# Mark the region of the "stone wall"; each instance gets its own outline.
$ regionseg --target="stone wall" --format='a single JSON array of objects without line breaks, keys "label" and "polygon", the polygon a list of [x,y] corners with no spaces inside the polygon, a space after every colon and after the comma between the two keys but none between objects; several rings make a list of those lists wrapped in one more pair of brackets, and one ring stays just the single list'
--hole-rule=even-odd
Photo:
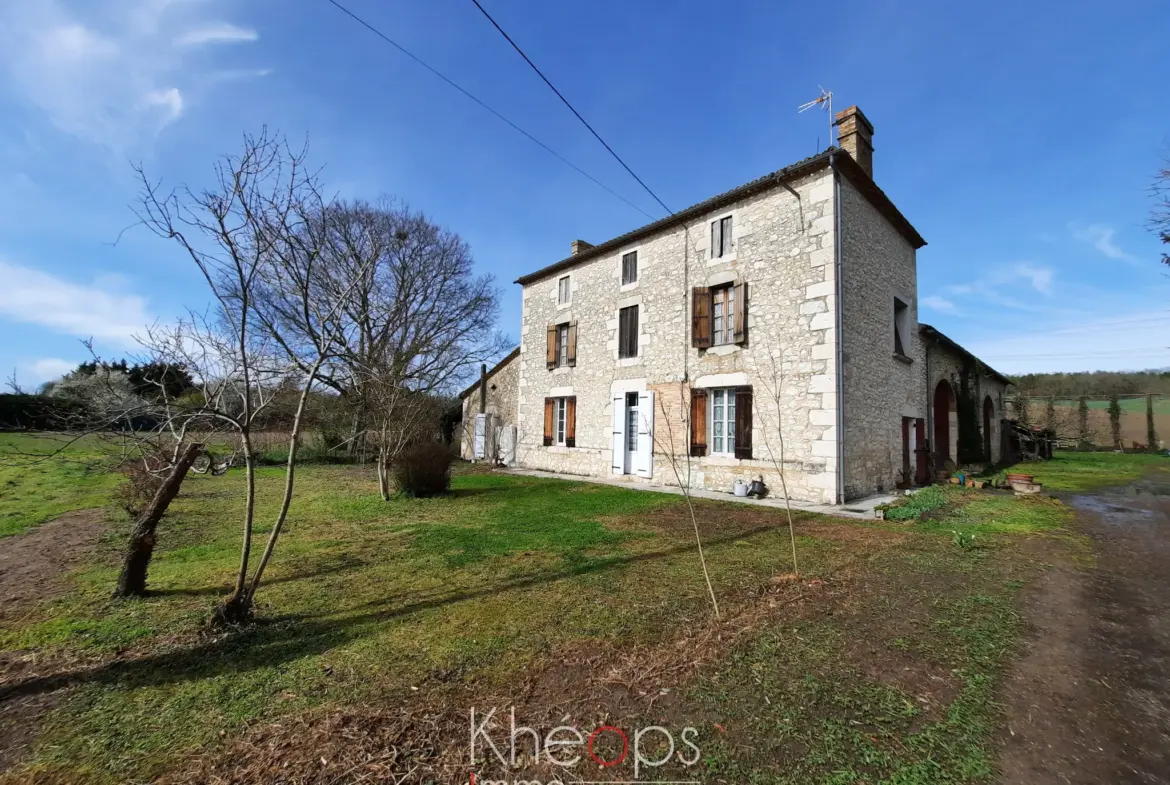
[{"label": "stone wall", "polygon": [[[845,483],[846,498],[855,498],[894,489],[902,466],[902,417],[925,417],[921,370],[922,361],[917,320],[916,254],[912,245],[859,193],[846,176],[841,178],[843,269],[843,327]],[[903,355],[895,354],[895,298],[907,305],[901,332]]]},{"label": "stone wall", "polygon": [[971,374],[968,388],[976,403],[976,421],[974,425],[981,433],[983,425],[982,408],[985,400],[991,398],[993,410],[991,421],[991,462],[999,462],[1001,455],[1002,420],[1005,415],[1005,399],[1006,385],[998,378],[987,372],[986,368],[966,355],[951,348],[926,339],[923,346],[924,362],[923,384],[929,402],[930,412],[927,422],[927,432],[933,450],[937,451],[938,442],[935,434],[934,394],[939,383],[945,381],[952,387],[957,407],[950,409],[948,419],[948,459],[954,463],[959,464],[958,449],[960,434],[961,423],[957,410],[958,399],[961,395],[962,377],[965,370]]},{"label": "stone wall", "polygon": [[[519,386],[519,354],[511,354],[489,372],[487,380],[487,391],[486,412],[498,415],[505,424],[515,424],[518,412]],[[463,396],[462,401],[461,449],[460,453],[463,458],[469,460],[473,458],[473,431],[475,416],[480,410],[480,388],[478,380]]]},{"label": "stone wall", "polygon": [[[817,502],[833,502],[837,489],[836,371],[834,207],[831,171],[825,169],[789,183],[801,198],[778,186],[680,226],[673,227],[524,286],[519,367],[518,462],[527,467],[603,477],[611,474],[612,400],[624,392],[652,390],[656,392],[654,483],[677,484],[665,436],[687,434],[689,388],[750,385],[754,390],[753,461],[711,456],[687,460],[696,486],[727,490],[735,479],[749,479],[761,474],[778,491],[779,430],[783,428],[785,472],[791,496]],[[691,347],[691,287],[748,282],[748,338],[745,345],[724,345],[701,351]],[[576,447],[542,447],[544,398],[577,396]],[[576,367],[546,368],[545,347],[547,325],[572,321],[578,325]],[[639,356],[618,359],[618,309],[639,304]],[[732,215],[733,250],[728,258],[709,259],[710,221]],[[621,257],[632,249],[639,252],[639,278],[635,284],[621,285]],[[557,304],[558,278],[570,275],[571,303]]]}]

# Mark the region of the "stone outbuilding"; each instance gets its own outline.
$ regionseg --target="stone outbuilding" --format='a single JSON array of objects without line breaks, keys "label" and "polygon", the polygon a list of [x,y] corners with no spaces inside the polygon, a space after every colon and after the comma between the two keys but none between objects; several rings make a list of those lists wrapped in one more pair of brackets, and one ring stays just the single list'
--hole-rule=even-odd
[{"label": "stone outbuilding", "polygon": [[[515,425],[518,408],[518,392],[520,347],[517,347],[474,383],[460,393],[462,416],[460,431],[460,456],[467,460],[501,460],[506,463],[514,462],[504,452],[514,453],[514,442],[512,451],[503,449],[509,447],[508,438],[502,438],[505,430]],[[479,455],[476,454],[476,416],[481,413],[491,415],[491,422],[480,427],[481,446]]]},{"label": "stone outbuilding", "polygon": [[[729,490],[735,482],[762,478],[777,496],[784,480],[792,498],[832,505],[924,479],[933,461],[926,422],[934,422],[933,389],[970,365],[969,354],[931,328],[918,328],[916,253],[926,242],[873,180],[873,126],[856,106],[837,115],[839,145],[604,243],[571,242],[572,254],[517,280],[523,288],[519,355],[510,361],[516,377],[516,464],[526,467],[576,475],[628,477],[629,481]],[[975,359],[974,391],[991,397],[993,449],[1005,380]],[[946,457],[969,457],[970,434],[948,421]]]}]

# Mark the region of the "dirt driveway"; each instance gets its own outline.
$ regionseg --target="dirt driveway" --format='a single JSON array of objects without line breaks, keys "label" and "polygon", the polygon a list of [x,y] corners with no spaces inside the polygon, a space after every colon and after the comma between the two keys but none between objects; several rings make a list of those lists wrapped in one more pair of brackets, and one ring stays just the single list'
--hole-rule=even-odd
[{"label": "dirt driveway", "polygon": [[1007,785],[1044,785],[1051,783],[1170,783],[1170,477],[1163,472],[1126,489],[1091,495],[1068,495],[1065,500],[1078,511],[1079,525],[1092,542],[1094,563],[1082,570],[1068,565],[1054,568],[1031,592],[1025,610],[1032,632],[1004,687],[1002,697],[1008,712],[1008,728],[1002,737],[1001,782]]}]

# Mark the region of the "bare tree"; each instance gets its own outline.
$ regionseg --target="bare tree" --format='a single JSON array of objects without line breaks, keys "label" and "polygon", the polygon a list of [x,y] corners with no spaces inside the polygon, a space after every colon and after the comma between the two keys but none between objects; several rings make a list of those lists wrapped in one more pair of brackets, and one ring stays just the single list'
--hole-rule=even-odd
[{"label": "bare tree", "polygon": [[[200,380],[203,416],[228,425],[237,433],[244,463],[245,493],[240,563],[232,593],[215,609],[214,622],[235,624],[249,619],[259,585],[285,523],[293,495],[297,454],[307,401],[320,372],[345,343],[335,319],[351,286],[330,287],[323,297],[314,287],[322,280],[317,271],[321,258],[321,233],[314,230],[315,220],[326,211],[316,173],[306,167],[307,149],[293,150],[284,140],[265,131],[256,136],[245,135],[242,154],[226,156],[215,165],[215,182],[210,188],[196,192],[185,186],[164,193],[137,167],[141,188],[137,214],[142,224],[161,237],[175,241],[195,265],[210,290],[212,305],[207,313],[192,313],[174,329],[153,331],[151,344],[160,356],[179,359]],[[249,578],[256,499],[254,431],[264,412],[291,393],[293,400],[284,488],[279,508],[259,563]],[[275,291],[285,293],[291,308],[293,303],[306,330],[293,336],[284,333],[270,306]]]},{"label": "bare tree", "polygon": [[[1170,161],[1158,171],[1151,189],[1155,204],[1151,211],[1150,222],[1150,227],[1164,245],[1170,246]],[[1164,264],[1170,265],[1170,253],[1164,252],[1161,259]]]},{"label": "bare tree", "polygon": [[678,382],[678,412],[670,412],[664,395],[657,396],[662,421],[657,428],[652,428],[649,418],[643,415],[647,432],[651,432],[659,453],[668,463],[684,498],[693,528],[701,569],[709,594],[715,619],[720,620],[720,612],[705,558],[700,531],[692,495],[693,477],[689,441],[691,423],[689,398],[686,384]]},{"label": "bare tree", "polygon": [[[320,370],[320,379],[349,405],[353,422],[347,443],[352,452],[363,455],[372,442],[377,442],[380,478],[384,473],[388,444],[395,440],[386,429],[405,424],[400,415],[385,412],[386,401],[417,410],[418,396],[450,389],[479,363],[499,356],[510,344],[494,327],[498,309],[498,293],[490,276],[475,276],[469,246],[457,235],[434,224],[423,215],[388,199],[377,203],[356,202],[328,205],[302,230],[320,245],[320,260],[308,281],[287,279],[267,282],[263,310],[275,333],[290,344],[314,342],[322,329],[331,329],[344,342]],[[333,302],[341,289],[349,292],[329,324],[316,325],[306,318],[302,293],[307,291],[311,301]]]},{"label": "bare tree", "polygon": [[[768,455],[780,478],[782,491],[785,501],[792,559],[792,574],[799,577],[798,558],[790,496],[787,485],[784,465],[785,459],[785,445],[781,412],[784,393],[784,358],[782,349],[769,350],[768,356],[771,367],[771,379],[761,375],[764,386],[773,404],[775,415],[775,421],[770,428],[766,417],[761,417],[763,426],[762,431]],[[773,446],[773,437],[776,443],[775,450]]]}]

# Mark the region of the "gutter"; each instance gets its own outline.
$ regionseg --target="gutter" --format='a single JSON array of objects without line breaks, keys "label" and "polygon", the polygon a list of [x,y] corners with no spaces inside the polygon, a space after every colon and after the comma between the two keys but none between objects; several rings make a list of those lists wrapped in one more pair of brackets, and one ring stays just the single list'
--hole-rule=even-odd
[{"label": "gutter", "polygon": [[840,173],[837,167],[837,155],[835,150],[829,154],[829,165],[833,173],[834,183],[834,213],[835,293],[836,306],[835,313],[837,348],[835,354],[837,399],[836,414],[837,440],[837,475],[836,504],[845,504],[845,465],[844,448],[845,444],[844,383],[843,367],[844,349],[843,314],[844,301],[843,296],[843,251],[841,243],[841,198]]}]

